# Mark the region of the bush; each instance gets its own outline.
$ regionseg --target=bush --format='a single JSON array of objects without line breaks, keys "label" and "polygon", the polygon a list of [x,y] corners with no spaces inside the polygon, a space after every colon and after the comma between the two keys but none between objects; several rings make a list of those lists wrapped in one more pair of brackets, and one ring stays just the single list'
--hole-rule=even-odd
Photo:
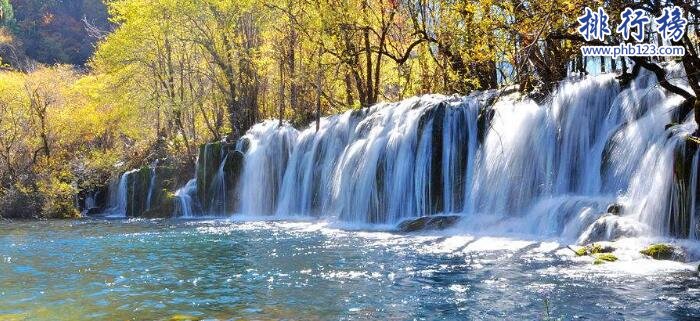
[{"label": "bush", "polygon": [[0,217],[7,218],[37,218],[41,216],[41,200],[35,196],[37,195],[32,188],[18,183],[6,188],[0,190]]},{"label": "bush", "polygon": [[75,206],[75,202],[74,201],[76,193],[75,189],[68,183],[63,182],[54,177],[52,177],[47,184],[43,183],[39,185],[39,190],[44,200],[41,212],[43,217],[48,218],[60,218],[64,219],[81,217]]}]

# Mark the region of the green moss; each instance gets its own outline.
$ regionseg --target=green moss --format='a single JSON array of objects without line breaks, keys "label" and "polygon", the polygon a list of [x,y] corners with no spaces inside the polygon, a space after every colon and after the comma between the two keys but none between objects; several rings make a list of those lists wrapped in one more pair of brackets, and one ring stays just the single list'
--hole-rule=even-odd
[{"label": "green moss", "polygon": [[597,254],[594,256],[595,258],[594,264],[601,264],[607,262],[614,262],[618,260],[618,258],[614,255],[610,253],[600,253],[602,254]]},{"label": "green moss", "polygon": [[186,315],[181,315],[177,314],[179,315],[174,315],[169,318],[169,321],[198,321],[202,319],[197,317]]},{"label": "green moss", "polygon": [[667,244],[660,243],[658,244],[653,244],[644,249],[640,251],[640,253],[651,257],[658,260],[667,260],[671,259],[674,255],[674,248]]},{"label": "green moss", "polygon": [[598,243],[594,243],[579,248],[573,251],[577,254],[575,255],[579,256],[594,255],[602,253],[609,253],[614,251],[613,247],[603,245]]},{"label": "green moss", "polygon": [[585,247],[581,247],[574,251],[577,256],[586,256],[588,254],[587,247],[583,246]]}]

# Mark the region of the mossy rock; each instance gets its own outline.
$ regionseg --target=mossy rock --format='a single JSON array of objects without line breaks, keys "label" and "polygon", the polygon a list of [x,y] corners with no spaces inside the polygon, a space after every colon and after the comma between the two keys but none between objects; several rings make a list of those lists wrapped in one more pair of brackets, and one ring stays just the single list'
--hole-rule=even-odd
[{"label": "mossy rock", "polygon": [[175,209],[176,197],[173,193],[166,190],[161,191],[162,195],[163,195],[158,204],[156,204],[142,214],[142,217],[149,218],[168,218],[172,217]]},{"label": "mossy rock", "polygon": [[216,203],[213,201],[211,193],[216,175],[224,160],[227,160],[223,165],[224,168],[227,191],[233,202],[228,202],[228,211],[232,210],[236,202],[232,194],[239,176],[242,171],[244,159],[244,154],[240,151],[235,150],[235,145],[227,143],[216,142],[205,144],[200,146],[196,175],[197,189],[197,195],[204,212],[209,212]]},{"label": "mossy rock", "polygon": [[677,260],[680,256],[676,253],[676,249],[671,245],[662,243],[653,244],[644,249],[640,251],[640,253],[650,257],[657,260]]},{"label": "mossy rock", "polygon": [[593,264],[597,265],[602,264],[608,262],[614,262],[618,260],[618,259],[614,254],[610,253],[600,253],[595,255],[594,256],[595,260],[594,260]]},{"label": "mossy rock", "polygon": [[615,250],[612,246],[604,244],[598,243],[595,243],[584,246],[577,249],[571,249],[579,256],[594,255],[598,254],[607,253],[611,253]]},{"label": "mossy rock", "polygon": [[222,159],[222,142],[214,142],[212,143],[204,144],[200,145],[196,174],[198,195],[201,203],[206,206],[207,194],[210,189],[211,182],[218,169]]}]

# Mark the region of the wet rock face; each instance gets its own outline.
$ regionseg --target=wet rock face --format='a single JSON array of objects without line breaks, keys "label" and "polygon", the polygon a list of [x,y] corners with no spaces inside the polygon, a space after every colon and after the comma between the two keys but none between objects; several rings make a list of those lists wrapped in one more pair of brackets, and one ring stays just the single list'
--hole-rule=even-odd
[{"label": "wet rock face", "polygon": [[126,217],[139,217],[160,218],[171,217],[173,210],[173,200],[172,191],[176,186],[176,170],[168,162],[162,162],[152,167],[145,166],[136,171],[126,174]]},{"label": "wet rock face", "polygon": [[[200,146],[196,175],[198,201],[205,213],[217,211],[233,212],[238,204],[238,194],[236,190],[238,179],[242,175],[244,156],[243,152],[236,149],[248,150],[250,142],[247,138],[243,138],[234,144],[219,142],[204,144]],[[219,176],[221,170],[223,170],[223,178]]]},{"label": "wet rock face", "polygon": [[234,211],[239,203],[239,194],[237,190],[237,185],[239,177],[242,175],[244,158],[244,154],[241,152],[236,150],[229,153],[224,166],[224,171],[226,186],[227,201],[225,205],[226,207],[226,211],[230,213]]},{"label": "wet rock face", "polygon": [[495,115],[495,110],[491,108],[484,110],[480,113],[477,124],[478,128],[477,135],[478,133],[478,142],[483,143],[486,137],[488,131],[491,125],[490,125]]},{"label": "wet rock face", "polygon": [[141,217],[150,218],[169,218],[173,215],[175,208],[175,197],[173,193],[165,189],[159,192],[162,196],[158,199],[157,203],[153,203],[150,208],[146,210],[142,213]]},{"label": "wet rock face", "polygon": [[222,151],[223,143],[219,142],[200,145],[197,163],[196,177],[197,185],[197,192],[200,203],[206,211],[210,207],[209,192],[213,179],[223,158]]},{"label": "wet rock face", "polygon": [[620,215],[623,213],[623,207],[622,205],[617,203],[612,203],[614,204],[610,204],[607,208],[607,213],[619,216]]},{"label": "wet rock face", "polygon": [[454,215],[439,215],[437,216],[426,216],[415,219],[411,219],[401,222],[397,227],[399,231],[404,232],[412,232],[432,230],[443,230],[451,227],[458,223],[462,216]]},{"label": "wet rock face", "polygon": [[246,137],[243,137],[239,139],[236,144],[237,149],[243,153],[246,153],[248,150],[250,146],[250,139]]},{"label": "wet rock face", "polygon": [[78,195],[77,207],[83,215],[93,215],[101,213],[107,207],[109,191],[107,186],[101,186],[93,189],[80,191]]},{"label": "wet rock face", "polygon": [[149,167],[141,167],[139,170],[129,174],[126,179],[127,196],[126,217],[140,217],[148,208],[147,199],[151,180],[152,172]]},{"label": "wet rock face", "polygon": [[669,232],[673,237],[687,238],[690,234],[691,228],[692,204],[692,197],[691,193],[693,189],[691,185],[693,168],[693,157],[697,149],[696,145],[687,143],[685,144],[680,144],[674,151],[673,178],[674,189],[670,192],[674,194],[673,199],[675,203],[671,208],[671,212],[669,216]]}]

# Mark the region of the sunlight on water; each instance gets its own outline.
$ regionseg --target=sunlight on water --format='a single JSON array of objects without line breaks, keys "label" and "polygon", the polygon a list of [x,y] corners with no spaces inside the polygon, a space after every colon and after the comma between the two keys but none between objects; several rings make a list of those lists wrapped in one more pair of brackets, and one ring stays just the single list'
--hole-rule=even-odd
[{"label": "sunlight on water", "polygon": [[557,242],[500,237],[462,235],[451,232],[405,235],[382,231],[344,231],[324,222],[281,221],[263,221],[250,218],[233,220],[163,220],[18,222],[0,226],[0,319],[43,320],[103,319],[110,320],[166,320],[175,315],[186,315],[209,319],[308,320],[424,319],[429,320],[458,319],[501,320],[515,316],[528,320],[542,319],[544,299],[549,301],[552,314],[565,320],[605,315],[607,320],[648,319],[687,319],[700,316],[700,286],[695,265],[646,259],[634,253],[648,240],[625,239],[614,244],[630,255],[620,255],[620,261],[603,265],[593,265],[591,257],[575,257],[572,251]]}]

